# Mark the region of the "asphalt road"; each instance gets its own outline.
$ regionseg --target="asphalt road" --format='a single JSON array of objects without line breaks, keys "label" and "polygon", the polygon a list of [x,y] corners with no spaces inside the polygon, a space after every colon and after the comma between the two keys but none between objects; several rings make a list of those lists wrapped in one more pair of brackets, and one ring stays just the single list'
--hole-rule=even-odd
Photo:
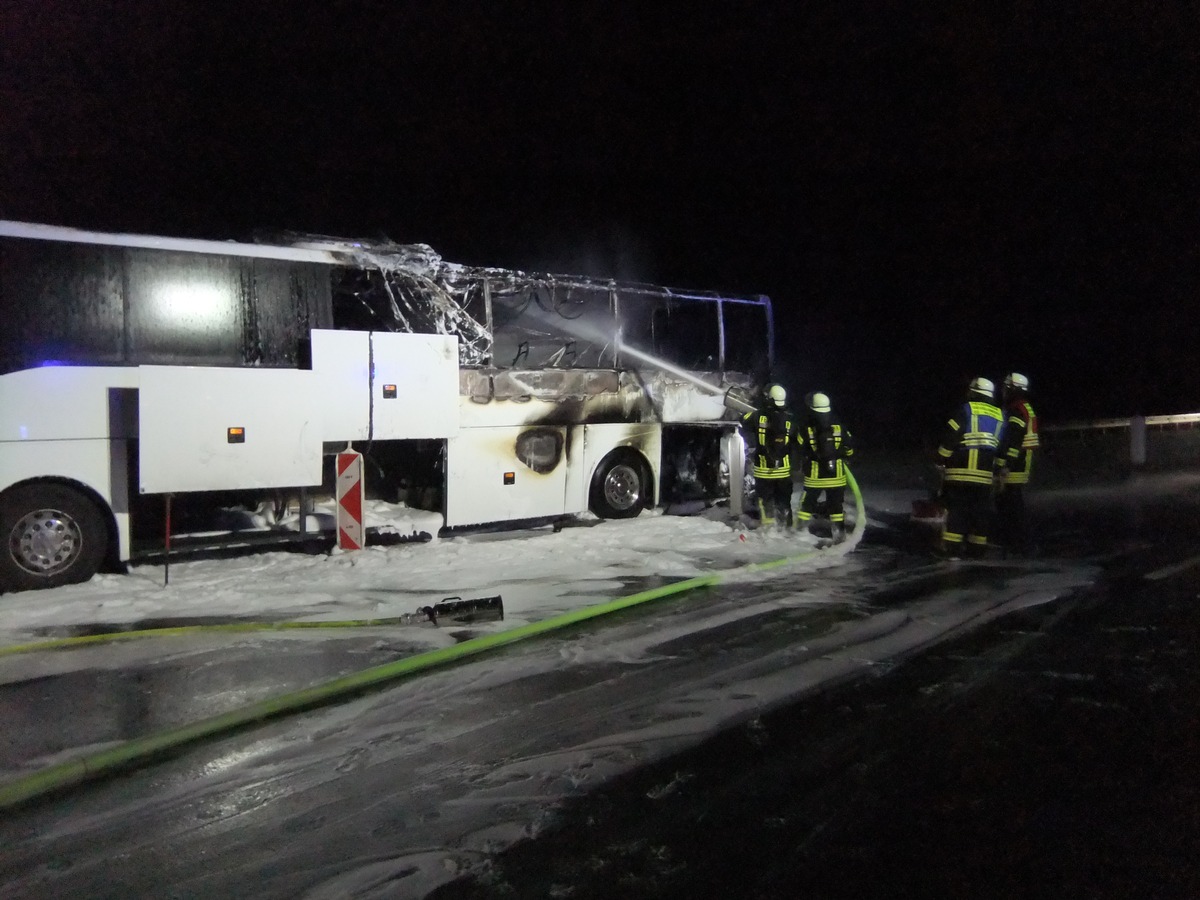
[{"label": "asphalt road", "polygon": [[1190,498],[1174,497],[1130,506],[1122,502],[1042,509],[1039,524],[1044,552],[1076,555],[1082,550],[1108,552],[1100,582],[1052,604],[1026,608],[913,657],[878,677],[858,679],[811,696],[655,765],[637,771],[566,808],[553,831],[498,855],[484,874],[462,879],[430,894],[438,900],[511,897],[738,898],[1200,898],[1200,548],[1200,519]]},{"label": "asphalt road", "polygon": [[[0,822],[0,897],[588,897],[1197,896],[1197,726],[1196,507],[1171,497],[1130,510],[1123,502],[1054,507],[1039,513],[1040,558],[973,565],[933,562],[923,555],[921,532],[903,527],[875,531],[816,603],[786,578],[734,585],[518,647],[402,686],[198,746],[134,772],[7,812]],[[169,673],[153,689],[228,699],[228,690],[275,690],[313,664],[310,644],[279,654],[260,683],[250,678],[253,645],[206,667],[208,682]],[[135,702],[125,724],[133,730],[165,724]],[[348,646],[341,657],[320,656],[322,671],[337,672]]]}]

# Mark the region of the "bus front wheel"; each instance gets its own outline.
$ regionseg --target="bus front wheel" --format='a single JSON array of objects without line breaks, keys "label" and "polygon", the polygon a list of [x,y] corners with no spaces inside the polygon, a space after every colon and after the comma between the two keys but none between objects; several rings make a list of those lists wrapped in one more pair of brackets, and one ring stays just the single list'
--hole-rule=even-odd
[{"label": "bus front wheel", "polygon": [[602,518],[635,518],[646,505],[649,488],[649,478],[642,460],[630,452],[617,452],[609,455],[596,470],[592,480],[589,506],[592,512]]},{"label": "bus front wheel", "polygon": [[0,537],[4,542],[0,558],[0,590],[23,590],[54,587],[86,581],[97,572],[107,553],[108,534],[103,515],[95,503],[78,490],[62,484],[32,484],[15,487],[0,496]]}]

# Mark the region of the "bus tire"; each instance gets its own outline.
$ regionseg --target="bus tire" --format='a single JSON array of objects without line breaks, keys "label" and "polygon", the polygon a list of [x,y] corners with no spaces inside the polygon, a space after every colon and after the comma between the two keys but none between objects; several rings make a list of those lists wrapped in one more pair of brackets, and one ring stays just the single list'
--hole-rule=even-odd
[{"label": "bus tire", "polygon": [[649,491],[649,477],[645,464],[635,453],[628,451],[617,451],[608,455],[597,468],[591,483],[589,508],[597,517],[618,519],[636,517],[646,505],[646,498]]},{"label": "bus tire", "polygon": [[17,486],[0,496],[0,537],[4,540],[0,555],[0,590],[24,590],[55,587],[89,580],[97,571],[108,553],[109,535],[103,514],[95,502],[77,489],[61,484],[42,483]]}]

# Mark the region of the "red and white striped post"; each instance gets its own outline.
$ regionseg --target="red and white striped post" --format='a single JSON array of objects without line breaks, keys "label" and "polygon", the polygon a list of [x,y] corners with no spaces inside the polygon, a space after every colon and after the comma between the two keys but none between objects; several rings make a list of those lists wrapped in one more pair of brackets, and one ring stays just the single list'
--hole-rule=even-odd
[{"label": "red and white striped post", "polygon": [[363,517],[364,495],[362,475],[362,454],[353,450],[338,452],[336,459],[337,474],[336,487],[337,500],[336,511],[337,543],[339,548],[345,550],[358,550],[364,546],[364,532]]}]

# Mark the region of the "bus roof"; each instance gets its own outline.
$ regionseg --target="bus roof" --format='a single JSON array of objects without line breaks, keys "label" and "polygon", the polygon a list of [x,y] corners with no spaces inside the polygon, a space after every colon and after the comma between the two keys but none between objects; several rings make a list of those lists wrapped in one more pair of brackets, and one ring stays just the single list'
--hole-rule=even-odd
[{"label": "bus roof", "polygon": [[[332,264],[340,264],[344,262],[333,249],[320,249],[197,239],[177,238],[135,234],[92,232],[73,228],[5,220],[0,220],[0,236],[41,240],[153,249]],[[347,241],[344,247],[335,248],[350,253],[356,248],[353,242]]]},{"label": "bus roof", "polygon": [[560,275],[447,263],[428,245],[364,241],[319,235],[290,235],[292,243],[252,243],[120,233],[95,232],[67,227],[0,219],[0,237],[8,237],[63,242],[317,263],[361,268],[372,267],[431,275],[439,272],[452,280],[493,278],[522,283],[554,282],[563,287],[618,287],[624,292],[677,299],[770,305],[770,299],[763,295],[742,295],[703,290],[682,290],[654,285],[587,276]]}]

